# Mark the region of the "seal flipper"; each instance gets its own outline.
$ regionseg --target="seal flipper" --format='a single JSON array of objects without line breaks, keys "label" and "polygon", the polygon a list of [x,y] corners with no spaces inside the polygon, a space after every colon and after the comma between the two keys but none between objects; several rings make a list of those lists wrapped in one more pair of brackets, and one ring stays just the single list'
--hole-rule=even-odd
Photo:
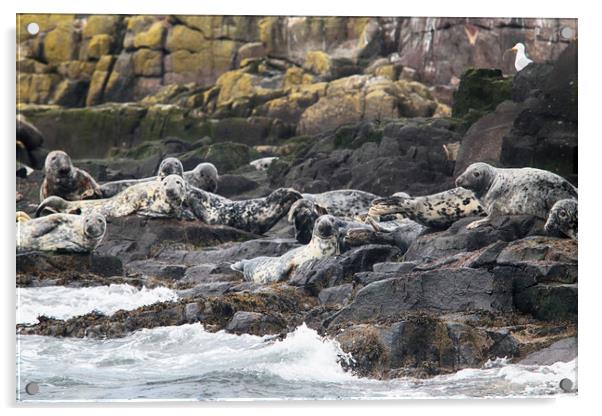
[{"label": "seal flipper", "polygon": [[230,268],[233,270],[244,274],[244,265],[246,264],[247,260],[240,260],[230,265]]},{"label": "seal flipper", "polygon": [[35,217],[40,217],[43,212],[47,210],[51,212],[56,213],[62,212],[68,208],[68,202],[62,198],[55,196],[50,196],[42,201],[37,208],[35,213]]},{"label": "seal flipper", "polygon": [[40,224],[37,224],[36,227],[32,227],[33,229],[30,236],[33,238],[37,238],[50,232],[56,228],[62,223],[64,222],[61,216],[51,216],[53,217],[48,217],[43,220],[40,220]]}]

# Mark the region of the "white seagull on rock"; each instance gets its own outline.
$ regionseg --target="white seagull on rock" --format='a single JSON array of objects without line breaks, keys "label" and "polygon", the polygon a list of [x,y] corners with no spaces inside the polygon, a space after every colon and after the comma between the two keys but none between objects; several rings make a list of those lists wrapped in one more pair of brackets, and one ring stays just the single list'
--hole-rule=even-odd
[{"label": "white seagull on rock", "polygon": [[520,71],[533,62],[533,61],[526,56],[525,49],[525,45],[519,42],[510,49],[516,53],[515,63],[514,64],[518,73]]}]

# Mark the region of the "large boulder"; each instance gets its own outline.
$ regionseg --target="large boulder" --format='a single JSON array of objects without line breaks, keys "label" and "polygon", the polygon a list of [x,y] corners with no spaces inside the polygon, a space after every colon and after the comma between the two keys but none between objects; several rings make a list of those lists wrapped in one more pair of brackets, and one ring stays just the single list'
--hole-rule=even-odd
[{"label": "large boulder", "polygon": [[462,74],[458,88],[454,93],[452,111],[452,117],[465,118],[468,124],[470,124],[483,115],[495,109],[498,104],[511,98],[512,79],[504,77],[501,70],[491,69],[471,68]]},{"label": "large boulder", "polygon": [[345,322],[371,322],[390,319],[399,316],[405,312],[410,311],[452,312],[478,310],[505,312],[512,311],[512,281],[499,279],[487,271],[469,268],[459,268],[455,269],[441,269],[419,272],[413,272],[396,277],[394,273],[388,275],[391,277],[369,284],[358,291],[351,303],[329,319],[327,326],[335,326]]},{"label": "large boulder", "polygon": [[288,166],[268,171],[273,186],[290,186],[305,192],[322,192],[334,189],[352,188],[364,190],[379,195],[388,195],[401,191],[416,195],[435,193],[454,187],[453,169],[454,164],[445,149],[450,144],[461,142],[461,135],[457,132],[458,125],[455,121],[440,119],[410,119],[385,122],[364,122],[354,125],[340,127],[336,131],[319,135],[315,138],[311,146],[304,146],[290,158]]},{"label": "large boulder", "polygon": [[300,266],[294,271],[289,279],[289,284],[303,287],[310,293],[315,296],[321,293],[322,289],[351,282],[354,274],[360,272],[372,270],[372,266],[376,263],[397,259],[401,255],[401,251],[397,248],[392,246],[370,245],[365,245],[346,252],[339,256],[325,258],[310,262],[306,262]]},{"label": "large boulder", "polygon": [[479,218],[473,217],[460,220],[456,222],[447,230],[423,235],[419,237],[409,248],[404,257],[405,261],[428,261],[448,257],[459,253],[475,251],[498,241],[512,241],[530,235],[543,233],[543,222],[531,216],[494,217],[491,222],[474,229],[467,229],[466,226]]}]

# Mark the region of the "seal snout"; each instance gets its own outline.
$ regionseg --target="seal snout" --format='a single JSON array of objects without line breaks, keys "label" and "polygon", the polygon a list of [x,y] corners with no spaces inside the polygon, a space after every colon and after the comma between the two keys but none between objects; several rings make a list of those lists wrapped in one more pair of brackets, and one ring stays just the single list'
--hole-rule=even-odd
[{"label": "seal snout", "polygon": [[67,176],[71,172],[71,168],[68,166],[60,166],[57,171],[60,176]]},{"label": "seal snout", "polygon": [[317,219],[316,225],[316,229],[319,236],[323,238],[327,238],[333,236],[336,232],[336,228],[333,217],[329,215],[325,215]]},{"label": "seal snout", "polygon": [[84,222],[84,231],[86,235],[92,238],[98,238],[104,235],[106,228],[106,221],[103,215],[97,214],[91,214],[93,215],[86,216]]}]

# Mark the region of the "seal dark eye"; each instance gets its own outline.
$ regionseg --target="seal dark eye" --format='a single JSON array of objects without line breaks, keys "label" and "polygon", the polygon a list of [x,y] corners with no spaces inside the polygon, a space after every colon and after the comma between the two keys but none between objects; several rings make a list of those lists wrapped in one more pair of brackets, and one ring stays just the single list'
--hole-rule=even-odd
[{"label": "seal dark eye", "polygon": [[473,172],[474,177],[477,177],[477,179],[480,175],[481,174],[477,171]]},{"label": "seal dark eye", "polygon": [[561,218],[565,218],[567,214],[566,215],[566,211],[562,210],[560,211],[559,212],[559,217]]}]

